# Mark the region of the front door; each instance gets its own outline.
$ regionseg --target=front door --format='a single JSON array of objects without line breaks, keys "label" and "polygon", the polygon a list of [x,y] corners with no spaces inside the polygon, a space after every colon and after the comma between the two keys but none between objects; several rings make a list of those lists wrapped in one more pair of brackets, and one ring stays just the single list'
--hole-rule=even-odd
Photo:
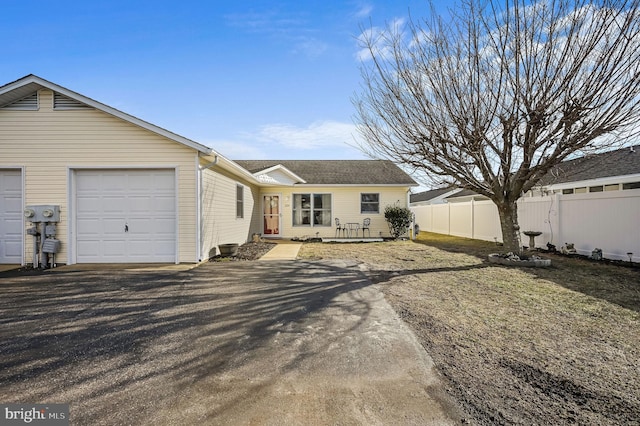
[{"label": "front door", "polygon": [[280,212],[280,195],[263,195],[263,235],[269,237],[280,237],[280,221],[281,217]]}]

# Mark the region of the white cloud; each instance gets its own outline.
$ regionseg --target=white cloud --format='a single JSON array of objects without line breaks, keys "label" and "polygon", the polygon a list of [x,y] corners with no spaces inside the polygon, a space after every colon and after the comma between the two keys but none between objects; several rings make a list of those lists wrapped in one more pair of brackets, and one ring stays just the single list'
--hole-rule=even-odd
[{"label": "white cloud", "polygon": [[374,9],[372,5],[368,3],[362,3],[361,5],[360,3],[358,10],[354,13],[354,17],[357,18],[361,19],[362,18],[366,18],[370,17],[371,13]]},{"label": "white cloud", "polygon": [[388,58],[392,55],[392,51],[389,47],[388,39],[401,35],[404,31],[406,20],[403,18],[396,18],[388,24],[386,28],[382,28],[373,26],[363,31],[357,38],[357,42],[359,50],[356,54],[357,59],[363,63],[372,59],[371,49],[378,58]]},{"label": "white cloud", "polygon": [[298,30],[304,29],[306,22],[303,18],[293,15],[286,15],[273,10],[267,10],[259,12],[255,11],[250,11],[246,13],[229,14],[224,17],[228,25],[232,27],[240,28],[248,32],[262,33],[271,35],[278,34],[289,33]]},{"label": "white cloud", "polygon": [[239,28],[249,33],[262,34],[274,39],[283,40],[291,46],[290,51],[295,54],[302,54],[310,59],[314,59],[320,56],[328,50],[329,45],[315,37],[309,35],[320,32],[312,26],[306,14],[296,13],[292,11],[284,12],[270,10],[268,11],[258,12],[252,11],[241,14],[232,14],[224,16],[228,26]]},{"label": "white cloud", "polygon": [[240,134],[235,138],[222,140],[209,140],[203,142],[226,157],[232,159],[354,159],[367,157],[359,149],[355,147],[360,137],[354,124],[333,121],[317,121],[306,127],[301,127],[291,124],[271,124],[263,126],[253,132],[247,132]]},{"label": "white cloud", "polygon": [[296,54],[303,54],[311,59],[316,58],[322,55],[328,48],[327,44],[317,39],[304,37],[294,46],[293,53]]},{"label": "white cloud", "polygon": [[275,143],[290,148],[300,150],[308,150],[322,148],[343,147],[347,144],[353,144],[355,136],[357,138],[355,125],[347,123],[332,121],[319,121],[311,124],[305,128],[300,127],[290,124],[274,124],[263,126],[254,137],[261,142]]}]

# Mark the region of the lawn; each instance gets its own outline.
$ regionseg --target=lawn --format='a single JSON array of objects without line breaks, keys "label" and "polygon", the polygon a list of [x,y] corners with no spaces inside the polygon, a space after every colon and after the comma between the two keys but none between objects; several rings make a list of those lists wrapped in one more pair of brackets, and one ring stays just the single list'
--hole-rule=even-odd
[{"label": "lawn", "polygon": [[513,268],[490,264],[486,260],[487,254],[497,251],[496,244],[422,232],[416,241],[357,244],[305,244],[299,255],[304,258],[345,258],[358,260],[374,282],[380,285],[389,302],[414,331],[435,362],[451,393],[468,413],[472,424],[613,424],[640,425],[640,268],[559,255],[542,255],[552,260],[551,268]]}]

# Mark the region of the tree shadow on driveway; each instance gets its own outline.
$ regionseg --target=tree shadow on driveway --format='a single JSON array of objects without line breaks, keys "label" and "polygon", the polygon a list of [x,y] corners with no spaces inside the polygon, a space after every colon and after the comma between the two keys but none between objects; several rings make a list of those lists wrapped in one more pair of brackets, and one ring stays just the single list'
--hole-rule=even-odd
[{"label": "tree shadow on driveway", "polygon": [[[186,272],[154,272],[114,271],[73,272],[3,278],[0,314],[0,402],[70,403],[72,424],[165,423],[216,419],[226,411],[235,409],[250,397],[250,391],[269,385],[275,373],[284,374],[291,370],[308,367],[309,358],[325,351],[365,321],[371,313],[371,301],[351,293],[370,286],[371,282],[357,267],[338,262],[243,262],[207,264]],[[319,321],[309,321],[327,307],[340,309],[342,319],[323,318]],[[238,370],[246,383],[238,383]]]}]

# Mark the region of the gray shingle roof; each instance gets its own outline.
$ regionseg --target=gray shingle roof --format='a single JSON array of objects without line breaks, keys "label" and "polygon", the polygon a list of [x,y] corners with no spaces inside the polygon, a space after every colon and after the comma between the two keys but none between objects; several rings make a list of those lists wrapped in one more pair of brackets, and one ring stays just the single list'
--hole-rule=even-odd
[{"label": "gray shingle roof", "polygon": [[410,195],[410,202],[412,203],[428,201],[440,196],[454,189],[454,187],[447,187],[445,188],[434,189]]},{"label": "gray shingle roof", "polygon": [[540,185],[548,185],[616,176],[622,176],[636,174],[640,174],[640,145],[637,145],[632,148],[628,147],[617,150],[587,156],[571,160],[565,161],[558,165],[541,180]]},{"label": "gray shingle roof", "polygon": [[411,186],[417,184],[411,177],[391,161],[385,160],[235,160],[236,163],[252,173],[258,172],[277,165],[282,165],[303,179],[310,185],[404,185]]}]

